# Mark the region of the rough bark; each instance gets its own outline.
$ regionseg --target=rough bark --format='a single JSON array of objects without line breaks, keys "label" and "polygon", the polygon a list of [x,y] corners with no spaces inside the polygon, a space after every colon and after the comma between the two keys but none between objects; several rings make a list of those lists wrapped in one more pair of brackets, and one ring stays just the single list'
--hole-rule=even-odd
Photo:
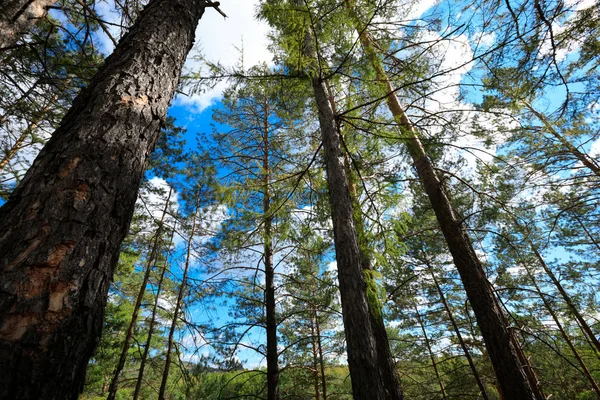
[{"label": "rough bark", "polygon": [[[152,310],[146,342],[140,363],[136,385],[133,396],[133,400],[137,400],[141,389],[145,368],[149,353],[153,336],[158,306],[165,274],[168,268],[168,260],[171,252],[169,251],[160,273],[156,289],[156,293]],[[173,226],[171,236],[168,247],[170,249],[173,243],[173,240],[176,228]]]},{"label": "rough bark", "polygon": [[535,382],[531,381],[521,359],[518,342],[509,329],[506,317],[485,274],[483,267],[474,250],[471,242],[464,229],[461,219],[457,216],[433,165],[422,144],[418,132],[405,113],[388,78],[370,37],[356,14],[351,0],[345,0],[348,8],[353,17],[362,46],[375,71],[382,89],[387,93],[386,102],[398,126],[405,145],[416,169],[420,181],[429,199],[461,279],[488,351],[504,397],[515,400],[540,399],[544,398]]},{"label": "rough bark", "polygon": [[346,336],[348,360],[354,400],[382,400],[388,398],[383,384],[383,380],[378,367],[376,341],[372,327],[366,292],[367,288],[361,263],[356,230],[354,224],[353,210],[347,175],[344,166],[339,133],[336,127],[334,115],[329,102],[324,82],[317,75],[311,79],[318,112],[326,163],[327,178],[334,233],[334,238],[345,335]]},{"label": "rough bark", "polygon": [[0,40],[0,50],[11,47],[17,42],[20,37],[31,29],[37,21],[46,16],[49,7],[53,5],[56,0],[8,0],[0,4]]},{"label": "rough bark", "polygon": [[145,296],[147,284],[152,270],[154,266],[163,230],[164,223],[167,213],[169,203],[172,192],[171,188],[161,215],[161,219],[154,235],[152,247],[144,270],[144,274],[136,300],[129,325],[125,336],[119,360],[113,373],[113,377],[110,385],[107,400],[114,400],[117,392],[120,375],[125,365],[130,346],[133,339],[133,335],[144,296]]},{"label": "rough bark", "polygon": [[192,247],[193,240],[196,230],[196,225],[198,208],[196,204],[193,216],[191,230],[187,245],[186,260],[183,273],[182,280],[178,293],[178,296],[176,301],[168,337],[165,365],[160,386],[158,400],[164,400],[165,398],[166,389],[170,368],[172,352],[174,345],[174,336],[180,312],[187,283],[187,277],[191,259]]},{"label": "rough bark", "polygon": [[8,201],[0,210],[0,398],[37,399],[76,399],[84,381],[86,365],[99,339],[108,289],[118,258],[121,242],[127,232],[147,158],[160,134],[160,127],[178,83],[182,67],[194,40],[195,28],[204,11],[205,2],[179,0],[153,0],[83,92],[76,99],[72,107]]},{"label": "rough bark", "polygon": [[[403,396],[395,361],[389,346],[389,340],[383,316],[383,307],[378,296],[378,285],[374,277],[375,270],[373,266],[368,240],[366,236],[364,221],[356,187],[358,178],[353,170],[348,152],[344,150],[344,164],[349,181],[349,185],[353,209],[354,221],[356,229],[361,264],[365,277],[370,318],[376,345],[378,368],[383,380],[389,400],[401,400]],[[329,99],[334,115],[337,114],[335,99],[330,85],[326,83]]]}]

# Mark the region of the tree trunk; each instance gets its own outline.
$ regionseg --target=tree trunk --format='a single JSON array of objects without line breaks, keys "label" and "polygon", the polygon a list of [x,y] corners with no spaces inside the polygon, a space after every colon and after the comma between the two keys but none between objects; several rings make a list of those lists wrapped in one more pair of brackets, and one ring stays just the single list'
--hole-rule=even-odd
[{"label": "tree trunk", "polygon": [[429,354],[432,364],[442,395],[442,399],[446,399],[446,395],[443,383],[440,376],[434,354],[431,347],[425,326],[418,310],[417,306],[415,306],[416,319],[420,326],[423,333],[424,337],[425,344]]},{"label": "tree trunk", "polygon": [[206,3],[180,0],[152,0],[140,17],[84,91],[76,99],[72,107],[6,204],[0,208],[0,398],[37,399],[76,398],[83,385],[86,367],[100,336],[108,289],[119,254],[121,243],[127,232],[147,158],[160,134],[160,126],[178,83],[181,70],[194,39],[195,28],[204,11]]},{"label": "tree trunk", "polygon": [[557,315],[541,290],[537,283],[533,274],[525,267],[528,275],[546,309],[551,316],[563,338],[582,369],[582,373],[588,381],[592,389],[600,400],[600,389],[599,387],[573,343],[570,337],[564,328]]},{"label": "tree trunk", "polygon": [[315,400],[320,400],[319,379],[319,364],[317,344],[317,340],[315,326],[316,313],[314,311],[314,305],[313,308],[310,319],[311,335],[311,343],[313,363],[313,383],[315,396]]},{"label": "tree trunk", "polygon": [[[600,354],[600,342],[583,316],[579,311],[577,307],[556,276],[546,263],[543,257],[536,246],[530,238],[528,234],[524,232],[521,226],[517,225],[518,227],[523,233],[526,238],[526,240],[534,254],[540,265],[546,274],[551,280],[557,289],[559,293],[578,322],[581,328],[592,344],[597,356]],[[517,223],[516,219],[513,220]]]},{"label": "tree trunk", "polygon": [[38,20],[45,17],[49,7],[53,5],[56,0],[8,0],[0,2],[0,50],[11,47],[15,44],[22,35],[28,32]]},{"label": "tree trunk", "polygon": [[270,210],[270,183],[269,144],[269,109],[268,100],[265,99],[263,121],[263,202],[264,234],[263,257],[265,272],[265,302],[267,351],[266,355],[267,365],[267,400],[279,400],[279,387],[278,385],[279,377],[277,339],[277,330],[274,274],[272,240],[272,227],[273,217]]},{"label": "tree trunk", "polygon": [[348,361],[353,391],[354,400],[382,400],[388,398],[378,366],[376,341],[372,326],[366,292],[367,288],[361,263],[356,231],[354,224],[352,202],[341,149],[339,132],[337,130],[333,113],[328,100],[324,82],[317,75],[311,79],[317,105],[326,161],[327,178],[334,233],[334,238],[345,335],[347,344]]},{"label": "tree trunk", "polygon": [[[41,110],[34,120],[30,123],[28,127],[22,131],[20,135],[17,139],[0,160],[0,174],[19,151],[24,147],[23,145],[28,136],[32,134],[39,126],[43,121],[49,111],[59,97],[60,91],[57,91]],[[65,81],[60,90],[64,89],[71,83],[71,77]]]},{"label": "tree trunk", "polygon": [[352,0],[345,0],[348,8],[354,19],[355,27],[360,37],[362,46],[375,71],[381,86],[387,93],[386,99],[388,106],[398,125],[405,144],[414,164],[419,178],[431,203],[470,302],[487,348],[504,397],[515,400],[540,399],[544,398],[537,386],[537,382],[531,382],[519,356],[518,342],[509,329],[506,317],[498,302],[470,240],[462,226],[461,219],[457,216],[433,165],[422,144],[418,132],[405,113],[388,78],[370,37],[355,12]]},{"label": "tree trunk", "polygon": [[[378,295],[379,289],[374,274],[375,270],[372,263],[371,252],[365,230],[365,225],[356,187],[358,178],[353,170],[348,152],[344,150],[344,164],[349,181],[349,186],[353,208],[353,213],[357,236],[361,264],[365,277],[370,318],[376,344],[378,368],[382,376],[389,400],[401,400],[403,396],[395,361],[390,350],[388,336],[383,317],[383,308]],[[333,113],[337,116],[336,103],[330,85],[326,84],[329,98]]]},{"label": "tree trunk", "polygon": [[164,222],[167,212],[172,191],[171,187],[161,216],[161,218],[155,234],[151,251],[147,261],[142,282],[137,296],[129,326],[128,327],[119,360],[115,369],[109,389],[107,400],[114,400],[117,392],[119,378],[125,364],[133,336],[134,331],[141,306],[146,290],[147,284],[156,259],[157,253],[163,230]]},{"label": "tree trunk", "polygon": [[321,380],[322,394],[323,400],[327,400],[327,390],[325,370],[325,364],[323,355],[322,344],[322,340],[319,321],[318,312],[317,308],[315,306],[314,310],[315,320],[315,325],[317,340],[318,349],[319,357],[320,370]]},{"label": "tree trunk", "polygon": [[594,159],[594,158],[580,151],[577,147],[572,144],[559,132],[553,126],[544,115],[539,112],[527,101],[520,101],[524,106],[541,121],[544,126],[551,135],[560,142],[563,147],[576,158],[593,173],[600,178],[600,166]]},{"label": "tree trunk", "polygon": [[[140,367],[138,373],[138,377],[133,397],[134,400],[137,400],[141,389],[145,367],[149,352],[153,335],[160,296],[165,273],[167,272],[168,260],[170,256],[170,250],[169,250],[159,277],[159,280],[157,284],[156,294],[151,315],[150,324],[148,330],[148,334],[142,357],[140,363]],[[172,229],[171,237],[169,241],[168,249],[170,249],[173,243],[174,233],[175,235],[176,225]]]},{"label": "tree trunk", "polygon": [[[348,361],[354,400],[391,400],[396,388],[385,387],[384,371],[379,370],[377,340],[374,332],[367,294],[367,285],[362,265],[354,219],[353,205],[348,178],[344,164],[344,156],[341,146],[341,136],[336,124],[335,115],[330,104],[325,83],[320,76],[312,74],[311,79],[319,120],[325,158],[330,206],[333,225],[338,277]],[[317,56],[309,26],[304,37],[304,53],[311,61],[313,70],[318,71]],[[303,1],[293,0],[293,4],[298,7],[303,7]]]},{"label": "tree trunk", "polygon": [[483,400],[488,400],[487,392],[479,374],[476,368],[472,357],[468,349],[456,322],[452,311],[450,307],[430,265],[426,261],[428,269],[436,287],[438,294],[451,323],[460,345],[466,357],[481,394]]},{"label": "tree trunk", "polygon": [[165,369],[164,367],[158,399],[160,400],[164,400],[165,396],[167,382],[170,368],[172,351],[174,344],[174,335],[184,294],[185,293],[188,270],[189,270],[193,239],[196,231],[196,224],[198,208],[198,202],[197,202],[192,220],[192,225],[187,247],[186,260],[183,273],[182,280],[178,293],[168,338],[168,342],[166,354]]}]

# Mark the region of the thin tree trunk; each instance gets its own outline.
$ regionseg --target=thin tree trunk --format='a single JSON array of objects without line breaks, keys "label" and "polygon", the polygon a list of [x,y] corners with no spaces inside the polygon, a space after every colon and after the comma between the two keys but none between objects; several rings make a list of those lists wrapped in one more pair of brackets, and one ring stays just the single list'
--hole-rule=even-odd
[{"label": "thin tree trunk", "polygon": [[488,400],[487,392],[479,374],[476,368],[472,357],[469,350],[464,341],[453,314],[443,292],[431,267],[426,261],[428,269],[436,287],[438,294],[451,323],[460,345],[466,357],[483,399]]},{"label": "thin tree trunk", "polygon": [[562,135],[561,135],[547,119],[544,115],[539,112],[527,101],[521,101],[522,104],[533,114],[540,120],[550,134],[561,143],[564,148],[575,157],[586,167],[593,173],[599,177],[600,177],[600,167],[593,158],[582,152],[572,144]]},{"label": "thin tree trunk", "polygon": [[[25,141],[39,126],[44,119],[47,113],[51,108],[60,95],[57,91],[39,113],[33,122],[25,129],[21,133],[21,134],[0,160],[0,174],[14,157],[18,151],[22,149]],[[61,90],[67,87],[71,81],[71,77],[64,82]]]},{"label": "thin tree trunk", "polygon": [[[600,354],[600,343],[598,339],[585,319],[579,311],[573,301],[551,269],[547,265],[543,257],[533,242],[526,233],[522,231],[530,247],[543,270],[553,283],[570,310],[578,322],[582,330],[586,335],[592,344],[597,355]],[[520,225],[517,226],[521,229]]]},{"label": "thin tree trunk", "polygon": [[327,400],[327,388],[325,370],[325,365],[322,347],[322,340],[319,321],[318,312],[317,308],[315,306],[314,310],[315,320],[315,326],[317,338],[317,342],[318,348],[321,380],[321,384],[323,400]]},{"label": "thin tree trunk", "polygon": [[442,399],[446,399],[446,395],[443,383],[440,376],[434,354],[432,350],[424,323],[418,310],[417,306],[414,306],[415,314],[417,321],[419,324],[423,333],[425,344],[429,354],[432,364],[440,389],[442,395]]},{"label": "thin tree trunk", "polygon": [[313,363],[313,380],[315,396],[315,400],[320,400],[319,381],[319,371],[318,354],[316,333],[315,324],[315,320],[314,305],[313,307],[313,311],[310,318],[311,336],[311,340]]},{"label": "thin tree trunk", "polygon": [[536,399],[544,399],[536,383],[531,381],[519,355],[519,344],[508,327],[506,317],[497,300],[481,264],[463,227],[461,220],[457,216],[433,165],[422,144],[418,132],[405,113],[388,78],[370,37],[355,12],[352,0],[345,0],[354,20],[363,48],[375,71],[381,86],[387,93],[386,102],[399,127],[405,144],[412,159],[420,180],[430,201],[449,249],[459,273],[485,342],[504,397],[517,400]]},{"label": "thin tree trunk", "polygon": [[158,399],[160,400],[164,400],[171,361],[172,350],[174,345],[174,335],[184,294],[185,293],[188,271],[189,270],[193,239],[196,231],[196,224],[199,200],[194,210],[194,214],[192,220],[191,230],[187,246],[186,260],[183,273],[182,280],[178,293],[178,297],[177,298],[169,332],[165,364],[165,369],[164,367]]},{"label": "thin tree trunk", "polygon": [[279,400],[279,372],[278,363],[277,330],[274,273],[272,241],[272,227],[273,217],[270,210],[270,173],[269,154],[270,150],[269,145],[269,106],[268,101],[266,98],[264,103],[263,128],[263,200],[264,234],[263,257],[265,272],[265,301],[266,323],[267,355],[266,353],[267,367],[267,400]]},{"label": "thin tree trunk", "polygon": [[83,385],[86,367],[100,336],[108,289],[119,254],[122,241],[127,232],[147,158],[160,134],[160,127],[178,83],[182,67],[193,44],[196,26],[207,3],[178,0],[152,0],[140,17],[87,87],[79,96],[6,204],[0,208],[0,368],[0,398],[37,399],[76,398]]},{"label": "thin tree trunk", "polygon": [[0,10],[0,51],[5,48],[8,48],[14,45],[22,35],[29,32],[35,23],[46,16],[48,8],[54,4],[56,0],[9,0],[0,4],[3,6]]},{"label": "thin tree trunk", "polygon": [[600,389],[597,384],[579,353],[568,334],[565,330],[555,312],[538,285],[534,276],[526,266],[525,268],[528,275],[546,309],[559,329],[559,331],[582,369],[583,374],[600,400]]},{"label": "thin tree trunk", "polygon": [[138,373],[138,377],[133,397],[134,400],[138,398],[141,388],[145,367],[149,352],[153,335],[157,311],[165,273],[166,273],[168,264],[168,259],[170,256],[170,249],[172,245],[175,232],[175,225],[172,229],[171,237],[169,241],[167,256],[160,274],[158,283],[157,284],[156,295],[152,310],[148,334],[142,357],[140,363],[140,367]]},{"label": "thin tree trunk", "polygon": [[148,281],[155,262],[159,245],[163,231],[164,222],[167,212],[172,190],[170,187],[168,196],[161,217],[160,221],[155,234],[151,251],[147,261],[142,282],[137,296],[129,326],[126,333],[119,360],[115,368],[109,390],[107,400],[114,400],[117,392],[120,375],[125,365],[131,342],[133,338],[133,334],[143,299],[145,295]]}]

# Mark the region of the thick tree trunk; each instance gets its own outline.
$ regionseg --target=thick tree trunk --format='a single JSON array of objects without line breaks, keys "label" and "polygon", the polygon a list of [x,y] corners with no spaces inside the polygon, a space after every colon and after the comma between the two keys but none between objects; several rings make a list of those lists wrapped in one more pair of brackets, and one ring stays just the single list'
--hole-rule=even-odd
[{"label": "thick tree trunk", "polygon": [[161,218],[153,239],[152,249],[150,253],[144,270],[144,274],[136,300],[128,329],[126,333],[119,360],[115,368],[109,390],[107,400],[114,400],[117,392],[120,375],[124,367],[132,340],[134,331],[141,306],[146,290],[148,281],[155,262],[163,230],[165,220],[172,191],[171,187],[162,212]]},{"label": "thick tree trunk", "polygon": [[86,365],[99,339],[108,289],[119,254],[121,243],[127,232],[147,158],[160,134],[160,126],[178,83],[181,69],[194,40],[195,28],[206,7],[204,1],[172,0],[153,0],[85,90],[80,95],[9,200],[0,210],[0,372],[0,398],[29,399],[76,399],[84,381]]},{"label": "thick tree trunk", "polygon": [[267,400],[279,400],[279,387],[278,383],[279,379],[276,311],[274,273],[272,239],[272,227],[273,217],[270,210],[270,169],[269,154],[270,150],[269,145],[269,108],[268,101],[265,99],[263,121],[263,202],[264,234],[263,257],[265,272],[265,301],[267,352],[266,356],[267,364]]},{"label": "thick tree trunk", "polygon": [[[378,366],[376,343],[371,323],[366,291],[365,277],[362,269],[356,232],[353,219],[353,211],[348,179],[344,166],[344,157],[341,149],[340,134],[337,128],[334,114],[330,105],[325,84],[321,78],[314,74],[310,77],[317,108],[325,158],[327,181],[334,235],[339,286],[349,368],[354,400],[384,400],[388,398]],[[311,62],[311,70],[319,71],[312,35],[309,27],[304,34],[303,53]],[[304,7],[303,0],[290,0],[291,4],[300,9]]]},{"label": "thick tree trunk", "polygon": [[185,264],[181,284],[178,293],[174,310],[168,337],[165,366],[162,377],[158,400],[164,400],[165,398],[166,389],[170,368],[172,352],[174,345],[174,336],[181,307],[187,283],[187,277],[191,259],[192,245],[196,229],[196,225],[198,209],[198,204],[197,202],[194,212],[191,230],[187,245],[186,261]]},{"label": "thick tree trunk", "polygon": [[[371,323],[376,343],[378,368],[382,376],[389,400],[401,400],[403,397],[396,365],[389,346],[389,340],[383,316],[383,308],[378,295],[378,285],[374,276],[375,271],[372,262],[368,240],[365,231],[364,219],[359,201],[356,187],[358,178],[354,172],[350,160],[350,155],[344,150],[344,164],[349,181],[349,185],[353,208],[353,212],[361,263],[365,276],[367,288],[367,296]],[[326,84],[332,111],[337,115],[335,99],[330,85]]]},{"label": "thick tree trunk", "polygon": [[37,21],[46,16],[48,8],[54,4],[56,0],[5,0],[0,3],[0,51],[5,48],[9,48],[15,44],[21,36],[29,31]]},{"label": "thick tree trunk", "polygon": [[[138,373],[138,378],[132,399],[137,400],[140,392],[144,374],[145,367],[149,353],[155,325],[158,306],[165,274],[168,268],[168,260],[170,256],[170,250],[169,250],[160,273],[158,283],[157,282],[156,294],[153,305],[147,338],[142,357],[140,363],[140,367]],[[169,241],[168,249],[171,249],[176,228],[175,225],[172,229],[171,237]]]},{"label": "thick tree trunk", "polygon": [[366,293],[367,287],[361,263],[356,231],[354,224],[352,202],[341,149],[340,136],[335,123],[334,115],[329,103],[324,82],[318,77],[312,77],[312,84],[317,105],[325,155],[328,187],[334,232],[334,238],[345,335],[347,344],[348,362],[352,384],[354,400],[383,400],[388,398],[378,366],[376,341],[371,322],[371,317]]},{"label": "thick tree trunk", "polygon": [[403,109],[388,78],[370,37],[356,14],[351,0],[345,0],[353,17],[363,48],[373,67],[382,88],[387,94],[386,99],[389,109],[400,129],[404,142],[416,168],[418,176],[430,201],[449,249],[459,273],[485,342],[504,397],[516,400],[537,399],[542,400],[543,396],[537,386],[537,382],[532,382],[520,358],[518,344],[508,327],[506,317],[497,300],[481,264],[463,227],[461,220],[457,216],[433,165],[422,144],[417,131],[408,118]]},{"label": "thick tree trunk", "polygon": [[486,389],[476,368],[471,354],[465,342],[454,317],[453,313],[439,284],[431,266],[427,263],[428,269],[436,287],[438,294],[450,321],[465,356],[475,379],[483,400],[489,400]]}]

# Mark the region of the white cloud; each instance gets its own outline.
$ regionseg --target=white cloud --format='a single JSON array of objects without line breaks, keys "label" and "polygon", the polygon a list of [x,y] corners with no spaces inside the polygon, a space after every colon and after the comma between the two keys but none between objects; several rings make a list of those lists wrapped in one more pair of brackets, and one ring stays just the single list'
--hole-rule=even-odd
[{"label": "white cloud", "polygon": [[[270,64],[273,56],[268,49],[267,35],[269,28],[267,24],[254,18],[259,0],[228,0],[222,2],[220,9],[229,17],[225,19],[211,8],[207,8],[196,30],[196,42],[204,58],[209,61],[231,67],[239,64],[242,54],[245,69],[263,62]],[[220,82],[216,87],[203,93],[190,96],[177,96],[175,104],[192,106],[195,112],[199,112],[212,105],[221,97],[222,92],[227,85]],[[203,66],[193,56],[188,58],[185,68],[192,71],[197,71]],[[201,72],[206,73],[205,69]]]},{"label": "white cloud", "polygon": [[593,142],[590,149],[589,154],[592,157],[600,157],[600,138]]}]

